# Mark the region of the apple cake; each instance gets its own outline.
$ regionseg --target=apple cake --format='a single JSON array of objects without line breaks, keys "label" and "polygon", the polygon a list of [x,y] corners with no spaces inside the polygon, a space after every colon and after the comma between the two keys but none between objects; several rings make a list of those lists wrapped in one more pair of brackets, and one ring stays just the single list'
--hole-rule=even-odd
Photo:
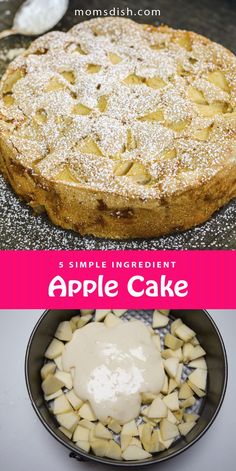
[{"label": "apple cake", "polygon": [[67,32],[51,32],[35,40],[28,49],[11,63],[1,81],[0,92],[0,169],[18,195],[26,201],[36,213],[46,212],[53,223],[80,233],[112,238],[149,238],[190,228],[207,220],[218,209],[236,196],[236,58],[229,50],[193,32],[175,30],[165,26],[155,27],[120,18],[100,18],[80,23]]}]

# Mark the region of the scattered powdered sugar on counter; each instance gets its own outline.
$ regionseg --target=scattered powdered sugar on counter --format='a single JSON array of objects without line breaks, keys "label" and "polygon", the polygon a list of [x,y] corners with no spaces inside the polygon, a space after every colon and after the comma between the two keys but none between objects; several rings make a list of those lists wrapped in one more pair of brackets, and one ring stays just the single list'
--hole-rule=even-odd
[{"label": "scattered powdered sugar on counter", "polygon": [[19,200],[1,176],[0,179],[0,249],[5,250],[15,249],[24,250],[56,249],[59,250],[94,250],[99,249],[103,250],[130,249],[158,250],[202,249],[236,249],[236,227],[235,223],[236,215],[236,201],[232,202],[220,211],[206,223],[194,229],[181,233],[155,239],[145,240],[118,241],[88,237],[82,237],[78,234],[74,232],[62,229],[51,224],[46,215],[34,216],[31,209],[24,203]]}]

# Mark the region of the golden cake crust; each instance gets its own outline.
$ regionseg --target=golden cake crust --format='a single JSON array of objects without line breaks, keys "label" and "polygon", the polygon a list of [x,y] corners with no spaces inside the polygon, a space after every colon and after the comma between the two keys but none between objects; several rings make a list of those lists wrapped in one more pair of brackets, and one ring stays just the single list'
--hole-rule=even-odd
[{"label": "golden cake crust", "polygon": [[36,213],[46,211],[53,223],[80,233],[113,238],[153,237],[192,227],[207,220],[213,213],[236,195],[236,60],[233,54],[221,46],[192,32],[177,31],[165,26],[157,27],[138,24],[130,20],[117,18],[88,20],[72,28],[68,33],[53,32],[36,39],[26,52],[11,63],[1,81],[0,96],[0,169],[16,192],[29,203]]}]

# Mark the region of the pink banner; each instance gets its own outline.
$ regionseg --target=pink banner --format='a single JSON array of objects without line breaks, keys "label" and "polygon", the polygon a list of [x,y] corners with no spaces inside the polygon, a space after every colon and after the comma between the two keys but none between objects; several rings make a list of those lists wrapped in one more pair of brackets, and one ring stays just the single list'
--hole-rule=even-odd
[{"label": "pink banner", "polygon": [[59,308],[143,308],[168,308],[172,309],[197,308],[236,308],[235,274],[236,270],[236,251],[230,251],[86,251],[20,251],[16,252],[2,251],[0,255],[1,270],[0,291],[2,309]]}]

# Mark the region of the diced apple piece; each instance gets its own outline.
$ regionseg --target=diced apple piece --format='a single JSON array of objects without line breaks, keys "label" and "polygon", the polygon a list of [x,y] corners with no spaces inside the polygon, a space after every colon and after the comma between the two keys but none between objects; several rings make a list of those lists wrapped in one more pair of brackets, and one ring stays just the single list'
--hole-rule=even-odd
[{"label": "diced apple piece", "polygon": [[168,390],[168,394],[172,393],[178,386],[176,381],[174,380],[176,379],[170,378]]},{"label": "diced apple piece", "polygon": [[59,356],[55,358],[54,361],[57,368],[58,369],[61,371],[63,371],[62,360],[62,356]]},{"label": "diced apple piece", "polygon": [[49,359],[52,360],[61,355],[63,352],[65,348],[64,344],[63,342],[59,340],[54,338],[49,345],[46,351],[44,356]]},{"label": "diced apple piece", "polygon": [[64,321],[59,324],[55,333],[55,337],[59,340],[64,341],[70,341],[72,338],[72,330],[71,325],[69,321]]},{"label": "diced apple piece", "polygon": [[97,322],[103,321],[105,318],[107,314],[111,312],[111,309],[106,309],[104,310],[100,309],[96,309],[95,314],[95,318],[93,319]]},{"label": "diced apple piece", "polygon": [[139,435],[138,434],[138,429],[135,420],[133,420],[123,425],[122,429],[121,434],[135,436]]},{"label": "diced apple piece", "polygon": [[141,441],[137,438],[135,437],[132,437],[130,444],[131,445],[139,446],[141,449],[142,447]]},{"label": "diced apple piece", "polygon": [[93,309],[88,309],[86,310],[80,309],[80,312],[81,316],[91,315],[96,311]]},{"label": "diced apple piece", "polygon": [[206,353],[204,349],[199,345],[198,345],[194,347],[190,355],[190,360],[194,360],[203,356],[207,354]]},{"label": "diced apple piece", "polygon": [[138,427],[139,437],[141,437],[142,431],[145,424],[143,423],[139,424]]},{"label": "diced apple piece", "polygon": [[105,418],[100,420],[100,421],[102,424],[103,425],[106,427],[107,427],[110,419],[109,417]]},{"label": "diced apple piece", "polygon": [[172,350],[176,350],[182,347],[183,343],[184,342],[173,335],[169,333],[167,333],[165,337],[164,343],[166,347],[170,348]]},{"label": "diced apple piece", "polygon": [[164,397],[163,400],[164,404],[172,411],[175,411],[179,409],[179,405],[178,394],[177,392],[172,392],[172,393]]},{"label": "diced apple piece", "polygon": [[92,318],[92,315],[90,314],[86,314],[88,315],[84,315],[81,317],[80,318],[77,323],[77,327],[78,329],[83,327],[88,323],[89,323]]},{"label": "diced apple piece", "polygon": [[112,311],[116,316],[120,317],[126,313],[127,311],[127,309],[113,309]]},{"label": "diced apple piece", "polygon": [[104,320],[104,325],[105,323],[106,327],[110,327],[109,328],[114,326],[122,322],[123,322],[120,318],[115,315],[111,313],[108,313]]},{"label": "diced apple piece", "polygon": [[170,446],[173,441],[173,439],[172,439],[168,441],[164,441],[161,436],[160,429],[156,430],[152,433],[154,433],[158,436],[155,438],[157,438],[159,442],[158,446],[159,450],[157,451],[162,451],[166,449]]},{"label": "diced apple piece", "polygon": [[142,404],[150,404],[157,396],[154,394],[149,392],[145,392],[141,394],[141,398]]},{"label": "diced apple piece", "polygon": [[183,359],[182,349],[180,348],[176,350],[172,350],[168,348],[169,349],[162,350],[161,354],[163,359],[174,358],[178,358],[181,362]]},{"label": "diced apple piece", "polygon": [[141,415],[146,416],[148,416],[148,411],[149,413],[150,406],[148,406],[141,409]]},{"label": "diced apple piece", "polygon": [[110,419],[108,423],[108,428],[114,432],[115,433],[120,433],[121,431],[121,426],[118,421],[117,421],[114,419]]},{"label": "diced apple piece", "polygon": [[151,336],[153,337],[155,334],[155,332],[153,328],[149,325],[147,326],[146,326],[148,330],[149,331]]},{"label": "diced apple piece", "polygon": [[81,419],[83,420],[80,420],[79,424],[83,427],[89,429],[87,430],[91,430],[95,429],[95,424],[86,419]]},{"label": "diced apple piece", "polygon": [[200,343],[196,336],[191,339],[191,344],[194,346],[196,346],[200,344]]},{"label": "diced apple piece", "polygon": [[[151,178],[151,176],[146,167],[141,163],[135,162],[137,163],[133,163],[130,169],[127,174],[127,175],[133,182],[141,185],[145,185],[150,182]],[[133,145],[137,145],[135,143],[133,144],[132,143],[129,138],[129,150],[131,150]]]},{"label": "diced apple piece", "polygon": [[188,398],[181,403],[180,407],[183,409],[185,409],[192,406],[196,403],[196,400],[194,396],[192,396]]},{"label": "diced apple piece", "polygon": [[[70,323],[72,331],[73,334],[77,328],[77,324],[78,323],[74,322],[71,318]],[[74,316],[79,318],[81,316]]]},{"label": "diced apple piece", "polygon": [[83,402],[76,394],[72,388],[70,391],[66,393],[66,396],[68,400],[74,409],[77,410],[82,406]]},{"label": "diced apple piece", "polygon": [[185,382],[181,385],[179,392],[179,399],[182,400],[186,399],[192,396],[193,394],[193,392],[189,385]]},{"label": "diced apple piece", "polygon": [[178,422],[177,418],[175,416],[170,409],[168,409],[167,420],[172,423],[175,424],[179,423]]},{"label": "diced apple piece", "polygon": [[191,51],[192,49],[192,39],[190,34],[189,31],[182,31],[180,35],[177,32],[177,35],[173,37],[173,42],[177,44],[178,44],[178,46],[187,50],[187,51]]},{"label": "diced apple piece", "polygon": [[163,385],[161,391],[161,393],[166,394],[168,394],[168,386],[169,388],[168,382],[168,378],[166,374],[165,377]]},{"label": "diced apple piece", "polygon": [[148,77],[150,78],[146,78],[145,81],[146,85],[154,89],[158,89],[163,87],[167,84],[163,81],[163,79],[159,77]]},{"label": "diced apple piece", "polygon": [[77,325],[78,320],[79,322],[80,316],[81,315],[75,315],[77,316],[73,316],[70,320],[70,324],[71,323],[75,324],[76,327]]},{"label": "diced apple piece", "polygon": [[179,348],[181,349],[177,349],[176,351],[172,351],[176,354],[176,357],[180,360],[178,361],[183,362],[183,355],[182,348]]},{"label": "diced apple piece", "polygon": [[159,335],[155,334],[152,336],[152,340],[156,347],[159,352],[161,352],[161,344]]},{"label": "diced apple piece", "polygon": [[191,361],[188,366],[192,368],[196,368],[200,369],[207,370],[207,364],[205,359],[203,358],[198,358],[198,359]]},{"label": "diced apple piece", "polygon": [[90,443],[87,441],[81,440],[79,440],[76,442],[76,446],[84,451],[88,453],[90,449]]},{"label": "diced apple piece", "polygon": [[195,369],[189,376],[189,381],[202,390],[205,391],[206,387],[207,373],[207,371],[202,369]]},{"label": "diced apple piece", "polygon": [[190,343],[185,343],[183,347],[183,359],[185,363],[189,362],[190,360],[191,355],[194,349],[194,346]]},{"label": "diced apple piece", "polygon": [[59,429],[67,438],[71,439],[72,437],[72,432],[71,432],[62,426],[60,426]]},{"label": "diced apple piece", "polygon": [[175,332],[177,328],[183,324],[182,320],[179,318],[176,319],[176,320],[171,323],[171,334],[174,335],[175,335]]},{"label": "diced apple piece", "polygon": [[49,363],[44,364],[42,368],[41,369],[40,373],[41,373],[42,380],[45,380],[47,376],[51,375],[49,374],[54,374],[54,373],[56,369],[56,364],[55,366],[54,362],[47,362]]},{"label": "diced apple piece", "polygon": [[158,109],[157,110],[146,114],[138,118],[141,121],[163,121],[164,119],[163,113],[162,110]]},{"label": "diced apple piece", "polygon": [[81,407],[79,411],[80,417],[88,420],[92,422],[97,420],[97,418],[94,413],[89,403],[85,402]]},{"label": "diced apple piece", "polygon": [[72,408],[68,400],[64,394],[62,394],[62,395],[55,399],[53,405],[53,411],[54,415],[62,414],[63,413],[69,412],[73,409]]},{"label": "diced apple piece", "polygon": [[71,318],[69,322],[70,322],[72,333],[74,333],[77,328],[77,321],[79,320],[80,316],[73,316],[75,317]]},{"label": "diced apple piece", "polygon": [[59,414],[56,417],[56,418],[60,425],[70,431],[74,431],[75,428],[79,421],[79,419],[76,413],[74,412],[67,412],[69,413]]},{"label": "diced apple piece", "polygon": [[76,428],[73,435],[73,441],[76,442],[80,440],[83,441],[88,441],[89,439],[89,429],[83,427],[79,424]]},{"label": "diced apple piece", "polygon": [[[95,432],[95,423],[94,426],[92,429],[89,429],[89,442],[91,443],[96,440],[100,440],[96,437]],[[81,420],[80,423],[81,425]]]},{"label": "diced apple piece", "polygon": [[71,374],[66,372],[57,370],[54,376],[62,382],[67,389],[72,389],[72,379]]},{"label": "diced apple piece", "polygon": [[155,310],[153,314],[153,325],[152,323],[153,328],[159,328],[164,327],[168,324],[170,319],[166,316],[165,315],[160,313],[160,312]]},{"label": "diced apple piece", "polygon": [[175,331],[175,335],[181,339],[185,342],[189,342],[196,334],[195,332],[186,325],[185,324],[181,324],[180,327],[179,325]]},{"label": "diced apple piece", "polygon": [[92,74],[94,73],[98,73],[100,71],[101,67],[100,65],[96,64],[88,64],[87,67],[87,72]]},{"label": "diced apple piece", "polygon": [[2,89],[2,93],[3,91],[4,95],[12,92],[13,90],[13,88],[17,81],[21,79],[25,76],[26,73],[24,68],[23,67],[20,69],[12,70],[9,75],[5,78],[4,83]]},{"label": "diced apple piece", "polygon": [[121,448],[118,443],[117,443],[113,440],[109,440],[108,445],[106,449],[106,454],[105,456],[112,459],[116,460],[120,460],[121,458]]},{"label": "diced apple piece", "polygon": [[[100,440],[100,439],[96,437],[95,432],[95,425],[94,423],[94,427],[90,429],[89,430],[89,443],[91,443],[95,441],[96,440]],[[80,420],[80,424],[82,428],[81,422]],[[85,428],[87,428],[86,426]]]},{"label": "diced apple piece", "polygon": [[108,440],[113,438],[112,433],[100,422],[98,422],[95,427],[95,434],[97,438],[101,438],[108,439]]},{"label": "diced apple piece", "polygon": [[196,424],[196,422],[184,422],[186,423],[182,422],[184,423],[179,424],[178,429],[179,427],[179,431],[181,435],[186,436],[192,429]]},{"label": "diced apple piece", "polygon": [[176,418],[179,424],[181,421],[182,421],[184,412],[182,411],[184,410],[179,409],[181,410],[175,411],[174,410],[173,414]]},{"label": "diced apple piece", "polygon": [[143,446],[144,449],[149,452],[150,450],[151,437],[153,429],[153,428],[150,423],[146,423],[142,429],[141,437],[141,442]]},{"label": "diced apple piece", "polygon": [[205,391],[204,391],[199,388],[194,384],[190,381],[188,379],[188,384],[189,386],[198,397],[204,397],[206,395]]},{"label": "diced apple piece", "polygon": [[154,430],[151,437],[150,448],[150,453],[155,453],[161,451],[160,447],[160,443],[158,431],[156,430]]},{"label": "diced apple piece", "polygon": [[97,456],[103,457],[106,456],[106,452],[108,447],[108,441],[104,439],[97,439],[91,442],[91,446],[93,453]]},{"label": "diced apple piece", "polygon": [[176,376],[175,375],[175,380],[179,386],[181,383],[182,374],[183,368],[183,364],[181,363],[179,363]]},{"label": "diced apple piece", "polygon": [[223,91],[227,92],[231,91],[229,87],[225,76],[221,70],[216,70],[214,71],[209,73],[208,76],[208,80],[216,86],[222,89]]},{"label": "diced apple piece", "polygon": [[174,438],[168,440],[164,440],[161,435],[160,430],[157,430],[159,437],[160,447],[160,451],[167,449],[171,446],[174,440]]},{"label": "diced apple piece", "polygon": [[136,460],[144,460],[151,457],[152,455],[144,450],[137,446],[131,445],[132,446],[128,446],[124,452],[122,454],[122,458],[127,461]]},{"label": "diced apple piece", "polygon": [[212,128],[213,127],[209,126],[208,127],[201,129],[195,131],[193,135],[193,138],[198,140],[201,141],[206,141],[209,137]]},{"label": "diced apple piece", "polygon": [[159,451],[162,451],[169,448],[171,446],[175,439],[172,439],[164,441],[161,436],[160,431],[161,430],[157,430],[158,433],[159,431]]},{"label": "diced apple piece", "polygon": [[198,112],[204,117],[210,118],[218,114],[226,113],[228,108],[228,104],[225,102],[224,102],[217,101],[210,104],[204,105],[202,104],[196,105],[198,109]]},{"label": "diced apple piece", "polygon": [[162,419],[152,419],[145,416],[144,415],[143,420],[146,423],[144,424],[148,424],[152,426],[153,427],[155,427],[157,425],[157,421],[158,422]]},{"label": "diced apple piece", "polygon": [[163,419],[160,424],[160,430],[161,436],[164,441],[172,439],[177,437],[178,435],[179,437],[179,432],[178,427],[174,424],[170,422],[166,419]]},{"label": "diced apple piece", "polygon": [[148,411],[148,417],[151,418],[163,418],[167,416],[167,412],[168,412],[166,404],[163,401],[160,397],[157,397],[152,403]]},{"label": "diced apple piece", "polygon": [[184,413],[184,418],[185,422],[195,422],[201,417],[198,414],[194,413],[186,413],[185,415]]},{"label": "diced apple piece", "polygon": [[50,395],[57,392],[59,390],[63,387],[64,387],[64,383],[59,379],[55,377],[56,376],[49,374],[46,378],[42,383],[42,388],[45,395]]},{"label": "diced apple piece", "polygon": [[188,91],[188,96],[192,102],[199,104],[205,104],[207,103],[204,97],[204,94],[199,90],[191,86],[189,86]]},{"label": "diced apple piece", "polygon": [[133,437],[131,435],[127,435],[121,434],[120,436],[121,450],[123,451],[129,446],[131,442]]},{"label": "diced apple piece", "polygon": [[178,370],[179,362],[178,358],[173,357],[163,361],[164,366],[165,370],[169,376],[171,378],[175,378]]},{"label": "diced apple piece", "polygon": [[158,311],[162,314],[168,316],[170,312],[170,310],[165,310],[159,309]]}]

